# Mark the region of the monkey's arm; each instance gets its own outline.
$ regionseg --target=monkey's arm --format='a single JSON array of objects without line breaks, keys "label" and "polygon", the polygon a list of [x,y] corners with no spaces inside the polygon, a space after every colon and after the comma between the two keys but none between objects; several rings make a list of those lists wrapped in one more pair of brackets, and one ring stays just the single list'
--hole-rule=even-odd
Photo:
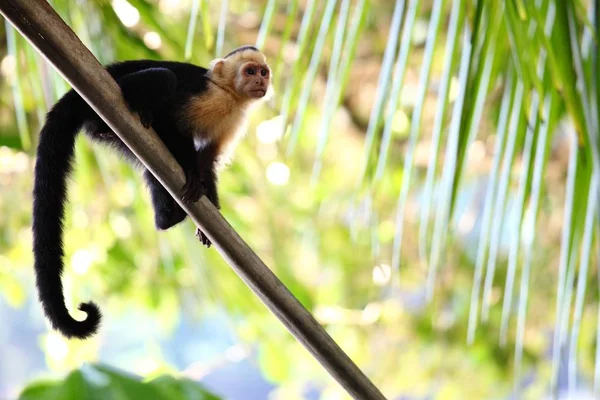
[{"label": "monkey's arm", "polygon": [[175,93],[177,82],[177,77],[172,71],[166,68],[151,68],[126,75],[118,79],[117,81],[122,91],[124,98],[131,110],[138,113],[142,124],[148,129],[152,123],[154,111],[158,110],[163,102]]}]

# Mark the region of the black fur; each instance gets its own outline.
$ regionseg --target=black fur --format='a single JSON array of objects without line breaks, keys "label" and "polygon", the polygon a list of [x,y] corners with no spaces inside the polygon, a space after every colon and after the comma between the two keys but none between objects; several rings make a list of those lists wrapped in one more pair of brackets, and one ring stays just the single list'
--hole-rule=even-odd
[{"label": "black fur", "polygon": [[[78,321],[71,317],[66,307],[62,287],[61,277],[63,269],[63,224],[65,205],[67,198],[67,179],[71,171],[76,136],[82,128],[93,141],[110,145],[135,164],[141,165],[132,153],[76,92],[71,90],[58,101],[48,114],[40,135],[35,168],[33,215],[33,248],[35,260],[36,285],[45,314],[53,327],[67,337],[86,338],[97,332],[101,317],[98,307],[92,302],[79,304],[79,309],[87,313],[86,320]],[[210,143],[196,151],[190,124],[181,120],[181,112],[190,97],[206,90],[206,69],[186,63],[140,60],[112,64],[106,68],[120,86],[126,101],[132,110],[137,112],[143,125],[147,127],[152,126],[186,173],[186,182],[183,197],[186,201],[195,202],[204,194],[219,207],[214,166],[217,155]],[[184,220],[187,215],[184,211],[149,171],[145,170],[143,174],[150,192],[155,215],[155,224],[158,229],[166,230]],[[208,239],[200,231],[199,238],[205,245],[210,246]]]}]

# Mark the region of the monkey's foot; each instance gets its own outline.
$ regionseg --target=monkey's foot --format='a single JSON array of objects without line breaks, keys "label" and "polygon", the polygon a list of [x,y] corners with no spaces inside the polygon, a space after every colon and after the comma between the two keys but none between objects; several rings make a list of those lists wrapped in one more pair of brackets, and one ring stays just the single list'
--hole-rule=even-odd
[{"label": "monkey's foot", "polygon": [[111,140],[116,138],[116,134],[114,132],[110,131],[108,132],[102,132],[98,133],[98,136],[102,139],[107,140]]},{"label": "monkey's foot", "polygon": [[204,193],[204,188],[199,177],[195,173],[191,172],[186,172],[186,182],[182,189],[183,193],[182,196],[182,200],[188,203],[193,203],[199,200]]},{"label": "monkey's foot", "polygon": [[208,248],[212,247],[211,246],[211,243],[207,236],[199,229],[197,229],[196,232],[196,236],[200,242]]}]

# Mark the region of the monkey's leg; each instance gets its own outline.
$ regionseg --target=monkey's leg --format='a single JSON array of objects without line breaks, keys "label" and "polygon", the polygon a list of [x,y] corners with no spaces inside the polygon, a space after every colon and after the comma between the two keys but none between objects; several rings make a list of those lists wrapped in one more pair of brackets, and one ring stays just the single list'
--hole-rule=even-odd
[{"label": "monkey's leg", "polygon": [[[217,195],[216,182],[216,177],[214,166],[218,149],[215,145],[209,144],[197,152],[194,148],[194,144],[192,139],[186,140],[192,135],[183,135],[179,136],[169,135],[164,137],[165,143],[171,152],[178,161],[184,171],[186,178],[186,182],[182,189],[182,200],[191,203],[196,202],[204,193],[214,205],[219,209],[219,200]],[[196,234],[200,240],[205,246],[210,247],[211,244],[208,238],[198,229]],[[161,214],[157,211],[157,217]],[[154,207],[158,210],[161,207]]]},{"label": "monkey's leg", "polygon": [[196,154],[196,169],[197,173],[201,178],[201,182],[204,189],[204,193],[217,209],[220,209],[220,203],[217,188],[217,176],[216,169],[217,159],[219,152],[218,144],[211,143],[200,149]]},{"label": "monkey's leg", "polygon": [[165,142],[167,146],[179,163],[184,171],[186,180],[184,185],[182,188],[182,200],[188,203],[193,203],[199,200],[202,195],[206,193],[202,183],[202,177],[198,172],[196,167],[197,159],[197,152],[194,145],[193,139],[184,137],[178,137],[177,140],[172,140],[173,136],[167,137]]},{"label": "monkey's leg", "polygon": [[[220,209],[220,205],[217,188],[217,177],[215,168],[218,154],[218,146],[213,143],[207,145],[196,153],[196,174],[201,177],[201,183],[204,190],[204,193],[217,209]],[[207,236],[199,229],[196,230],[196,235],[202,244],[210,248],[211,243]]]},{"label": "monkey's leg", "polygon": [[175,93],[177,82],[176,76],[171,70],[164,68],[150,68],[145,70],[140,71],[121,77],[117,81],[122,91],[125,100],[131,109],[139,114],[140,120],[144,127],[149,128],[153,121],[153,111],[158,109],[163,101]]},{"label": "monkey's leg", "polygon": [[150,171],[146,170],[144,173],[144,177],[149,188],[155,217],[155,224],[158,229],[162,230],[166,230],[174,226],[184,220],[187,215],[185,212],[177,203],[163,186],[158,181],[152,174]]},{"label": "monkey's leg", "polygon": [[202,180],[193,167],[184,167],[186,181],[182,189],[183,191],[182,200],[189,203],[193,203],[199,200],[202,195],[205,194],[205,190],[202,184]]}]

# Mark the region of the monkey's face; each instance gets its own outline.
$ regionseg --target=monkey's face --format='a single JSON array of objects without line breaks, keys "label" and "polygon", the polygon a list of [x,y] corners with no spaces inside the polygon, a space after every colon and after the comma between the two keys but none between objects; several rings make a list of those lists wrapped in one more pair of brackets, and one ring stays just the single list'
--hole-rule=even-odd
[{"label": "monkey's face", "polygon": [[266,95],[270,88],[271,72],[268,65],[254,61],[250,61],[242,64],[238,70],[237,89],[238,92],[252,99],[261,99]]},{"label": "monkey's face", "polygon": [[271,70],[266,61],[266,57],[259,51],[246,49],[228,56],[223,59],[216,59],[211,62],[210,67],[210,73],[212,78],[216,80],[222,85],[230,88],[243,100],[267,100],[273,95],[274,91],[271,84]]}]

